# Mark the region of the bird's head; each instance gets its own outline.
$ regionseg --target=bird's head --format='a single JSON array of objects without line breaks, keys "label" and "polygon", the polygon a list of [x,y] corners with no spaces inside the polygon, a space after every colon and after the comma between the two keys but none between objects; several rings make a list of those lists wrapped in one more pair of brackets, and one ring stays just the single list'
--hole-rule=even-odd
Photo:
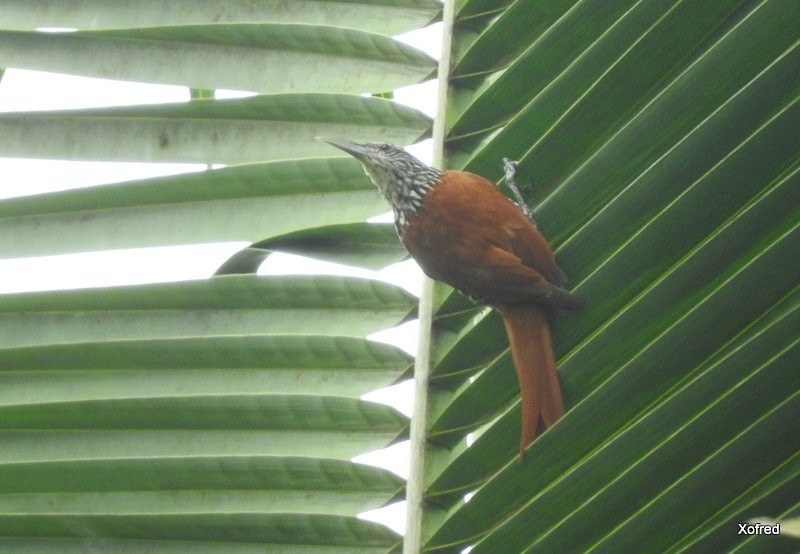
[{"label": "bird's head", "polygon": [[433,186],[440,175],[439,171],[425,164],[398,146],[387,143],[358,143],[336,138],[317,137],[321,140],[349,154],[358,160],[362,165],[364,170],[386,199],[395,206],[399,203],[403,203],[405,197],[411,194],[423,194]]}]

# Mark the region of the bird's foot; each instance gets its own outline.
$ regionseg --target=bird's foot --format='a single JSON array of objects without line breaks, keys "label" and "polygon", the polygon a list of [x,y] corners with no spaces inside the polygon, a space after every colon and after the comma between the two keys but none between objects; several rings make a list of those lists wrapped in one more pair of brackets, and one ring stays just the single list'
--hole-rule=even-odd
[{"label": "bird's foot", "polygon": [[533,213],[526,203],[515,181],[515,177],[518,166],[518,161],[510,160],[504,157],[503,162],[506,183],[508,187],[512,192],[516,199],[515,203],[527,218],[535,225]]}]

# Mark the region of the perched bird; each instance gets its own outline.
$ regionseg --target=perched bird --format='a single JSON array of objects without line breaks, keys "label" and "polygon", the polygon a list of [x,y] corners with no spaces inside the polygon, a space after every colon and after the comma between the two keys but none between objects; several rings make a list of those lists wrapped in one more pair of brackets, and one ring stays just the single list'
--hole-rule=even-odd
[{"label": "perched bird", "polygon": [[395,145],[383,143],[357,143],[339,139],[321,138],[327,143],[355,157],[393,209],[397,231],[403,243],[425,274],[497,309],[503,317],[521,390],[522,402],[522,427],[520,445],[520,457],[535,437],[540,420],[548,427],[563,415],[564,407],[551,341],[548,318],[552,307],[572,309],[582,305],[579,298],[561,287],[565,279],[547,243],[530,219],[489,181],[475,174],[455,170],[441,171],[425,164]]}]

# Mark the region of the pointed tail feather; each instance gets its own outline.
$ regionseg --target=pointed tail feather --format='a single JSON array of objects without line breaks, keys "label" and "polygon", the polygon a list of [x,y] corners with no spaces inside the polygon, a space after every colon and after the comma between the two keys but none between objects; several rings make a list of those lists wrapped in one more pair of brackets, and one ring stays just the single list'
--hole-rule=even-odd
[{"label": "pointed tail feather", "polygon": [[522,427],[520,443],[520,458],[524,457],[525,450],[535,437],[540,419],[544,422],[545,426],[550,426],[564,414],[564,407],[551,340],[550,330],[545,311],[534,305],[522,305],[504,306],[499,308],[503,317],[520,386],[522,401]]}]

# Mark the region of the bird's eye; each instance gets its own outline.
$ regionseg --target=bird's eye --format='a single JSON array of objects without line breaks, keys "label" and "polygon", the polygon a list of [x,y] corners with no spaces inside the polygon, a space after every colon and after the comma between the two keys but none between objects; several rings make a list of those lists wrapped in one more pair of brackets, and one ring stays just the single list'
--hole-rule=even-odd
[{"label": "bird's eye", "polygon": [[382,143],[379,145],[379,149],[383,152],[387,152],[390,151],[391,147],[392,146],[386,143]]}]

